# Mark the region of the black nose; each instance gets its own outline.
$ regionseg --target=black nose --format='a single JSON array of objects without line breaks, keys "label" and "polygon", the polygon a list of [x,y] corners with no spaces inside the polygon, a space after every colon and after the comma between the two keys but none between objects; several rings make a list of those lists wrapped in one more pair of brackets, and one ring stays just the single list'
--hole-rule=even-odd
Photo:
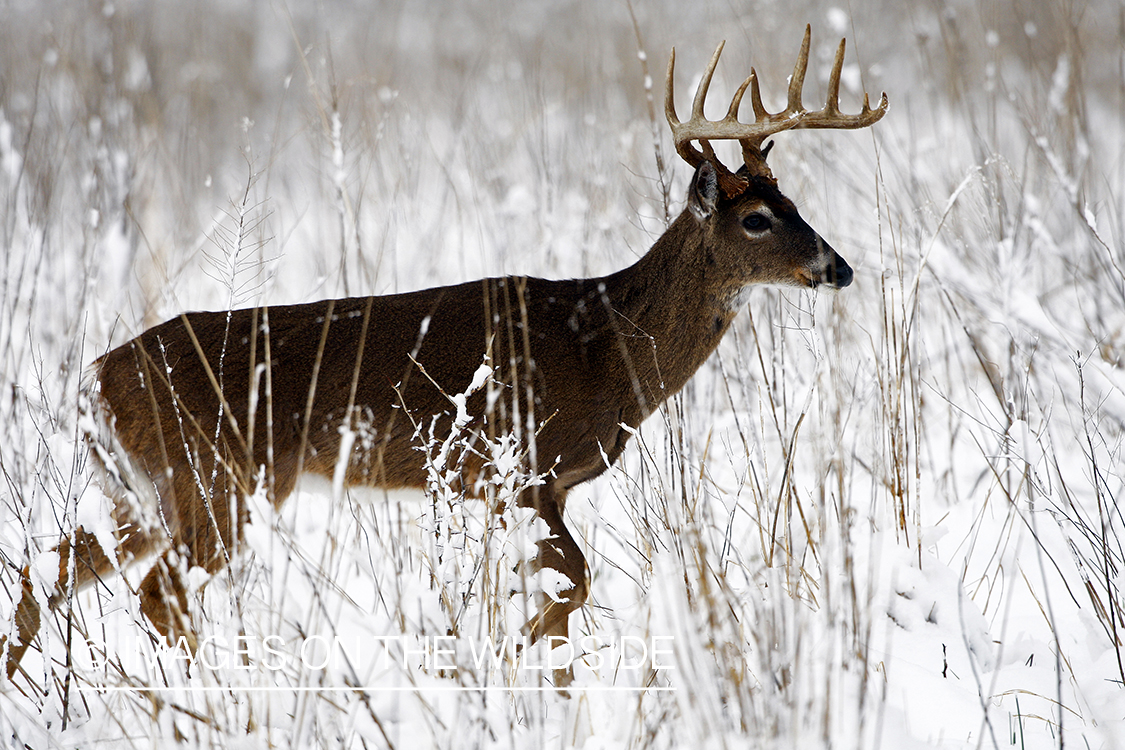
[{"label": "black nose", "polygon": [[853,277],[853,271],[846,261],[839,254],[834,254],[833,262],[829,265],[826,271],[826,283],[837,288],[844,288],[851,284]]}]

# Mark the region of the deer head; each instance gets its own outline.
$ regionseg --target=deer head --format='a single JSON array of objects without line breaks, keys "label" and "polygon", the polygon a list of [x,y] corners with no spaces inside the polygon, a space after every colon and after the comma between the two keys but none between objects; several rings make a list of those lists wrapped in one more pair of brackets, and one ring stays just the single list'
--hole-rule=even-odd
[{"label": "deer head", "polygon": [[[883,117],[889,107],[885,92],[876,108],[871,108],[866,93],[860,114],[844,115],[839,110],[839,88],[845,48],[844,39],[840,42],[829,79],[827,102],[822,109],[809,112],[802,105],[802,89],[808,65],[811,31],[808,25],[789,86],[787,106],[782,112],[769,113],[762,104],[757,75],[754,68],[733,96],[726,115],[718,121],[707,120],[702,110],[724,43],[719,44],[695,93],[690,120],[681,123],[674,106],[674,48],[670,56],[666,80],[665,111],[678,154],[696,169],[688,196],[688,210],[711,241],[704,244],[716,254],[715,263],[730,267],[731,278],[730,303],[741,304],[748,281],[814,288],[822,284],[841,289],[851,283],[852,268],[800,217],[794,203],[781,193],[765,159],[773,143],[763,145],[766,138],[781,131],[804,128],[856,129],[870,126]],[[742,147],[743,165],[733,173],[718,160],[709,142],[713,140],[738,140]],[[737,117],[746,89],[750,90],[754,121],[744,124]]]}]

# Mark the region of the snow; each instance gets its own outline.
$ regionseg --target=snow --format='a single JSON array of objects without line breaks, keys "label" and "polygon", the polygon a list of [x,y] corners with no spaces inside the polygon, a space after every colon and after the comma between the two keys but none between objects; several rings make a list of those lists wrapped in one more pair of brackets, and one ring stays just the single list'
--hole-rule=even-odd
[{"label": "snow", "polygon": [[[1121,633],[1125,410],[1125,288],[1115,210],[1125,189],[1117,163],[1124,139],[1116,82],[1099,72],[1120,53],[1116,9],[1093,4],[1068,32],[967,4],[903,9],[862,3],[791,9],[814,20],[812,65],[827,72],[839,36],[848,35],[843,111],[857,112],[860,92],[887,90],[893,109],[871,131],[779,134],[771,163],[783,191],[856,270],[856,284],[835,294],[751,289],[724,343],[683,392],[633,434],[627,452],[600,479],[570,489],[565,517],[590,562],[591,601],[568,621],[576,658],[568,694],[554,692],[549,648],[527,644],[524,627],[542,595],[555,599],[575,582],[529,564],[551,531],[517,496],[545,479],[521,472],[526,445],[510,434],[472,444],[486,465],[467,502],[459,484],[474,393],[489,387],[489,362],[449,387],[453,434],[418,434],[430,457],[426,491],[346,488],[347,457],[380,439],[361,414],[340,429],[343,448],[332,481],[306,479],[279,510],[257,488],[240,555],[218,575],[190,570],[189,616],[214,647],[208,664],[156,648],[136,595],[144,563],[80,592],[48,621],[14,682],[0,676],[0,731],[16,745],[73,747],[100,745],[459,747],[1125,747]],[[11,636],[24,566],[44,612],[61,563],[55,544],[80,526],[111,547],[115,511],[80,435],[102,433],[79,408],[81,372],[110,347],[183,310],[396,292],[514,272],[554,278],[602,275],[630,265],[660,234],[666,205],[676,216],[691,172],[671,154],[657,110],[665,172],[658,173],[644,96],[674,43],[683,92],[720,38],[730,39],[711,90],[718,102],[756,65],[768,108],[779,109],[804,22],[705,2],[689,15],[673,2],[635,6],[637,29],[621,5],[482,7],[371,9],[325,3],[281,11],[251,3],[184,5],[157,0],[83,8],[45,22],[36,3],[14,5],[0,33],[11,84],[0,92],[0,431],[1,635]],[[217,245],[226,264],[217,275],[204,254]],[[805,105],[824,95],[810,75]]]}]

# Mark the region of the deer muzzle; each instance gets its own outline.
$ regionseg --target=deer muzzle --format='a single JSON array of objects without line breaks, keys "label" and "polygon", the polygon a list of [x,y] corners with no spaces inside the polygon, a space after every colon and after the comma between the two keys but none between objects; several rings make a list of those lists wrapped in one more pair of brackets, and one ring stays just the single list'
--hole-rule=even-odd
[{"label": "deer muzzle", "polygon": [[823,274],[822,283],[838,289],[844,288],[851,284],[853,277],[853,270],[845,260],[836,251],[831,251],[831,260],[827,263]]}]

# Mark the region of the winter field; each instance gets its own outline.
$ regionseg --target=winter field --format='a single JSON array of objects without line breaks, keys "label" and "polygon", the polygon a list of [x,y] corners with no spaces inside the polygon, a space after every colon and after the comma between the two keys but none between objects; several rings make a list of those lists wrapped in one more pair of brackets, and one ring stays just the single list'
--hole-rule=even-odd
[{"label": "winter field", "polygon": [[[1125,748],[1125,291],[1125,9],[1114,0],[859,2],[839,7],[808,2],[685,3],[345,2],[11,0],[0,6],[0,628],[8,635],[25,565],[44,596],[58,567],[52,547],[80,523],[105,531],[109,512],[79,432],[78,397],[83,372],[98,355],[179,312],[390,293],[513,273],[555,278],[602,275],[634,263],[682,209],[691,169],[676,156],[660,108],[668,49],[677,46],[677,101],[681,115],[717,41],[727,40],[708,111],[715,118],[754,64],[768,106],[779,110],[806,21],[814,28],[805,106],[820,108],[837,40],[848,37],[842,109],[857,112],[862,90],[890,96],[891,112],[869,131],[780,133],[770,160],[782,190],[856,271],[855,284],[836,293],[760,288],[695,379],[638,433],[613,469],[570,493],[566,515],[591,564],[591,601],[571,622],[575,680],[567,695],[550,689],[550,654],[540,647],[512,655],[526,604],[511,591],[521,547],[518,512],[502,528],[481,501],[457,502],[438,471],[428,493],[349,491],[310,481],[276,515],[259,502],[237,562],[210,580],[197,574],[189,604],[206,660],[157,649],[134,592],[145,566],[76,594],[50,618],[13,682],[0,678],[0,743],[9,747],[876,748]],[[500,446],[494,456],[500,497],[521,486]],[[722,143],[718,154],[736,166],[736,148]]]}]

